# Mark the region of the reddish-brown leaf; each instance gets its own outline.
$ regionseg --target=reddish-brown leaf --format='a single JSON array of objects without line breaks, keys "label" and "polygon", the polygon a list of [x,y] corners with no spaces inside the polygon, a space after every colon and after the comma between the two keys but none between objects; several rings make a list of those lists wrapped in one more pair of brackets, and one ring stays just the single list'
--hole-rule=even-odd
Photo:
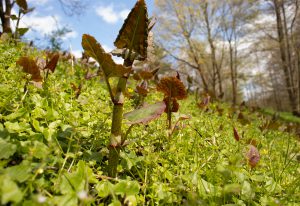
[{"label": "reddish-brown leaf", "polygon": [[149,92],[147,88],[142,85],[138,85],[137,87],[136,85],[136,91],[139,95],[143,96],[147,96],[148,92]]},{"label": "reddish-brown leaf", "polygon": [[136,72],[137,73],[134,73],[132,77],[133,77],[133,79],[137,81],[141,80],[141,79],[140,75]]},{"label": "reddish-brown leaf", "polygon": [[240,140],[240,136],[239,135],[236,128],[234,126],[233,131],[235,140],[238,141]]},{"label": "reddish-brown leaf", "polygon": [[152,72],[146,71],[140,71],[139,73],[141,78],[145,80],[148,80],[152,78],[153,76]]},{"label": "reddish-brown leaf", "polygon": [[138,0],[133,9],[132,9],[119,32],[118,36],[114,43],[115,46],[120,49],[126,48],[130,50],[132,50],[136,52],[145,58],[147,57],[147,53],[148,41],[147,43],[149,29],[148,28],[149,21],[147,12],[147,8],[144,0]]},{"label": "reddish-brown leaf", "polygon": [[106,76],[109,77],[121,77],[125,74],[130,72],[132,68],[125,68],[123,65],[117,64],[113,61],[112,57],[108,52],[107,54],[98,42],[97,42],[95,38],[87,34],[84,34],[82,38],[82,46],[85,51],[85,53],[89,56],[93,58],[100,64],[101,68]]},{"label": "reddish-brown leaf", "polygon": [[204,109],[207,108],[210,102],[210,100],[211,96],[208,94],[207,93],[200,103],[197,104],[200,109]]},{"label": "reddish-brown leaf", "polygon": [[[178,112],[179,108],[179,104],[175,98],[174,97],[171,101],[171,103],[169,103],[169,98],[165,97],[163,101],[165,102],[166,106],[165,112],[168,113],[168,109],[169,110],[172,112]],[[169,108],[170,105],[170,110]]]},{"label": "reddish-brown leaf", "polygon": [[255,146],[257,145],[257,141],[254,139],[248,139],[247,141],[247,145],[248,144]]},{"label": "reddish-brown leaf", "polygon": [[50,60],[46,65],[44,69],[49,70],[53,73],[54,72],[58,62],[59,58],[60,55],[57,53],[56,53],[53,55],[52,56]]},{"label": "reddish-brown leaf", "polygon": [[28,8],[27,1],[25,0],[16,0],[17,5],[25,11],[29,9]]},{"label": "reddish-brown leaf", "polygon": [[246,157],[248,161],[248,164],[252,167],[250,168],[254,168],[258,163],[260,159],[260,155],[258,150],[255,146],[251,145],[248,146],[248,150],[246,156]]},{"label": "reddish-brown leaf", "polygon": [[165,77],[161,79],[157,86],[157,90],[165,94],[165,96],[172,97],[170,98],[175,98],[179,100],[186,98],[187,96],[184,84],[178,78],[174,77]]},{"label": "reddish-brown leaf", "polygon": [[28,57],[21,57],[16,63],[23,68],[23,71],[29,74],[31,74],[31,78],[33,81],[40,82],[42,81],[42,76],[40,75],[40,71],[35,61],[32,59]]}]

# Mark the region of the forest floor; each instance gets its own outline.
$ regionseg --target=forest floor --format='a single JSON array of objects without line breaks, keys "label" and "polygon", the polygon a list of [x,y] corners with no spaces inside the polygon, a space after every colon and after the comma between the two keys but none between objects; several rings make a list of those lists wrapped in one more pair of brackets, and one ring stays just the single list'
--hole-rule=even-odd
[{"label": "forest floor", "polygon": [[[110,132],[112,106],[109,100],[109,95],[103,82],[96,78],[84,80],[85,71],[80,63],[73,66],[66,60],[61,60],[56,70],[43,84],[42,88],[26,83],[25,73],[15,63],[22,55],[44,58],[44,53],[25,45],[0,42],[0,200],[2,205],[108,205],[112,206],[123,205],[258,205],[268,206],[287,205],[300,205],[300,146],[297,134],[299,119],[289,122],[243,107],[234,110],[224,103],[211,103],[202,108],[198,107],[193,95],[180,102],[179,113],[173,116],[173,123],[180,118],[180,114],[186,114],[191,118],[178,122],[173,133],[170,137],[166,128],[166,114],[145,126],[141,125],[134,127],[129,135],[128,145],[122,149],[117,178],[111,178],[107,176],[108,143]],[[135,85],[129,81],[131,97],[126,101],[125,108],[126,112],[133,110]],[[162,100],[162,95],[154,92],[145,99],[149,103]],[[82,84],[81,92],[76,99],[79,84]]]}]

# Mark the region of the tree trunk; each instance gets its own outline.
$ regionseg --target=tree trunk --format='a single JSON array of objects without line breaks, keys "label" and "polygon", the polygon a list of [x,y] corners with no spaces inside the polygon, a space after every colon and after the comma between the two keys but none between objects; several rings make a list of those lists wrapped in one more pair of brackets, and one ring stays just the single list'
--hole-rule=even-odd
[{"label": "tree trunk", "polygon": [[0,16],[2,27],[2,32],[5,33],[11,33],[12,31],[10,22],[11,10],[13,5],[10,0],[5,0],[5,12],[4,9],[3,2],[4,1],[0,0]]},{"label": "tree trunk", "polygon": [[300,108],[299,109],[300,105],[300,51],[298,51],[296,55],[297,55],[297,61],[296,65],[297,63],[298,78],[298,112]]},{"label": "tree trunk", "polygon": [[278,0],[273,0],[274,4],[274,11],[275,9],[277,27],[278,39],[280,48],[280,52],[282,64],[282,68],[284,72],[285,77],[285,81],[289,98],[290,105],[292,109],[293,113],[297,111],[297,99],[294,93],[294,88],[291,86],[293,85],[292,82],[288,65],[288,60],[286,54],[286,46],[284,38],[284,32],[282,22],[281,14],[280,10],[280,6]]},{"label": "tree trunk", "polygon": [[175,6],[174,5],[174,10],[176,15],[179,22],[179,26],[181,27],[182,33],[184,37],[188,44],[189,50],[191,51],[192,57],[194,61],[197,66],[196,70],[197,69],[200,75],[203,85],[205,92],[207,92],[209,91],[208,84],[204,75],[203,70],[202,72],[202,67],[200,63],[197,55],[198,55],[196,51],[194,50],[193,45],[190,38],[191,32],[186,29],[185,26],[185,22],[182,22],[181,18]]},{"label": "tree trunk", "polygon": [[235,105],[236,105],[237,101],[236,96],[238,95],[236,95],[237,93],[235,75],[234,61],[233,57],[234,58],[232,43],[233,42],[229,41],[229,45],[230,61],[230,68],[231,74],[232,90],[232,104]]},{"label": "tree trunk", "polygon": [[214,42],[212,38],[211,29],[208,13],[208,3],[206,2],[203,10],[206,24],[206,27],[208,35],[208,41],[210,46],[211,52],[211,61],[213,69],[213,80],[214,86],[213,84],[214,91],[216,94],[215,90],[216,78],[217,78],[219,86],[219,97],[222,97],[223,92],[222,83],[220,72],[220,66],[219,68],[217,63],[216,56],[216,52]]},{"label": "tree trunk", "polygon": [[282,14],[283,18],[283,22],[284,36],[286,47],[286,51],[287,63],[288,65],[291,82],[291,86],[293,90],[293,93],[296,94],[294,83],[294,71],[292,61],[292,57],[291,52],[292,52],[290,44],[290,38],[287,26],[287,22],[285,10],[284,1],[282,1],[281,4]]}]

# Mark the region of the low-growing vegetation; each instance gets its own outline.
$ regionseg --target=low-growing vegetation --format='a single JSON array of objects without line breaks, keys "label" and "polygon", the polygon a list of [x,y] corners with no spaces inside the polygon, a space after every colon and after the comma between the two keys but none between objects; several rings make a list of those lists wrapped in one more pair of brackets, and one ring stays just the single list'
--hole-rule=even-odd
[{"label": "low-growing vegetation", "polygon": [[[147,54],[148,33],[152,29],[144,0],[139,0],[127,18],[115,43],[117,49],[114,53],[124,58],[124,65],[116,64],[111,57],[92,36],[85,34],[82,40],[82,45],[85,51],[85,58],[75,59],[61,54],[38,50],[26,44],[10,39],[0,39],[0,197],[1,205],[71,205],[213,205],[261,205],[265,206],[286,205],[292,206],[300,204],[300,148],[297,123],[283,122],[275,117],[265,115],[260,111],[243,105],[233,108],[226,104],[212,100],[207,94],[200,103],[196,102],[193,93],[187,94],[179,75],[163,77],[156,76],[157,70],[134,71],[134,61],[145,61]],[[97,61],[97,65],[88,63],[90,56]]]}]

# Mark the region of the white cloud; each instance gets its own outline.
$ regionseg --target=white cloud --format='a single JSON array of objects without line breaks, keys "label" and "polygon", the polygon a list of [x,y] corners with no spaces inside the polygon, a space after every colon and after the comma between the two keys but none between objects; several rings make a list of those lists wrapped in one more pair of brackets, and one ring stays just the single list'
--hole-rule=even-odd
[{"label": "white cloud", "polygon": [[106,53],[107,52],[111,52],[113,49],[111,47],[104,44],[103,46],[102,44],[102,46]]},{"label": "white cloud", "polygon": [[72,54],[77,58],[81,58],[82,56],[82,50],[72,50]]},{"label": "white cloud", "polygon": [[127,16],[130,11],[131,10],[125,9],[118,11],[115,9],[113,4],[111,4],[107,6],[101,6],[97,8],[96,9],[96,14],[101,17],[104,21],[110,24],[112,24],[116,23],[121,20],[124,20]]},{"label": "white cloud", "polygon": [[124,58],[118,57],[113,56],[113,61],[114,59],[115,63],[119,64],[123,64],[124,60],[122,59]]},{"label": "white cloud", "polygon": [[79,35],[78,34],[76,31],[72,31],[68,33],[61,39],[66,40],[73,38],[75,38]]},{"label": "white cloud", "polygon": [[125,9],[121,11],[119,15],[122,20],[126,19],[130,11],[131,10]]},{"label": "white cloud", "polygon": [[[123,64],[123,60],[124,61],[121,57],[112,56],[113,60],[118,64]],[[110,52],[114,49],[112,48],[111,47],[104,44],[103,46],[102,44],[102,46],[105,51],[106,52]]]},{"label": "white cloud", "polygon": [[[43,16],[36,12],[34,12],[29,15],[25,15],[21,20],[20,23],[20,28],[30,28],[29,32],[27,33],[31,34],[36,33],[39,35],[43,36],[51,33],[51,32],[63,27],[64,25],[60,16],[57,15],[53,16]],[[78,34],[76,31],[72,31],[68,33],[66,33],[66,35],[61,39],[66,40],[78,37]]]},{"label": "white cloud", "polygon": [[47,34],[48,34],[57,28],[60,24],[60,17],[58,16],[42,16],[36,13],[32,13],[34,14],[28,15],[23,17],[21,21],[20,27],[29,27],[35,31],[44,35]]}]

